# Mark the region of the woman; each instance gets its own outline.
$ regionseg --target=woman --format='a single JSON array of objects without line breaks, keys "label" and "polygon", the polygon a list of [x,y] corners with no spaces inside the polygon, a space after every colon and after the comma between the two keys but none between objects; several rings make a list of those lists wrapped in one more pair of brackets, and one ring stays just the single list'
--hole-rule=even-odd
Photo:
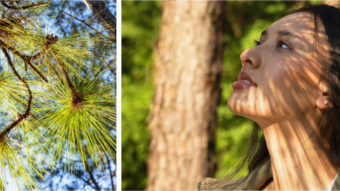
[{"label": "woman", "polygon": [[200,182],[199,189],[204,190],[323,190],[340,190],[340,177],[338,173],[340,169],[340,56],[340,10],[334,7],[323,5],[310,6],[310,5],[284,17],[270,25],[267,29],[262,32],[260,39],[256,42],[256,46],[245,51],[241,55],[242,68],[237,80],[233,85],[233,92],[228,101],[228,107],[234,114],[246,117],[256,122],[252,137],[256,139],[259,127],[263,132],[264,137],[259,141],[256,147],[250,149],[249,156],[244,160],[248,162],[249,174],[243,178],[231,180],[222,180],[206,178]]}]

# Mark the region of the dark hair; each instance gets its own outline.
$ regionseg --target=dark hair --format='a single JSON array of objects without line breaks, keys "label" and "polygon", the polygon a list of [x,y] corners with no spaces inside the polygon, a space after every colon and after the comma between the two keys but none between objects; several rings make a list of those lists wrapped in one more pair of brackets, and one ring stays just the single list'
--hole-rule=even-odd
[{"label": "dark hair", "polygon": [[[324,112],[324,118],[328,121],[329,127],[327,134],[330,136],[326,138],[328,139],[329,149],[327,152],[329,158],[334,166],[340,166],[340,9],[323,4],[317,5],[312,5],[308,3],[307,5],[288,14],[291,14],[299,12],[309,12],[314,15],[315,27],[315,34],[317,34],[317,17],[320,18],[324,26],[329,43],[329,50],[331,59],[331,63],[324,66],[327,72],[326,74],[328,83],[329,91],[328,95],[333,106],[332,108],[328,109]],[[229,174],[227,178],[231,178],[237,174],[243,166],[247,164],[249,173],[251,172],[269,160],[270,160],[270,156],[263,134],[259,137],[260,129],[258,124],[254,123],[252,134],[250,139],[247,153],[244,159],[239,164],[235,171]],[[320,125],[319,128],[310,135],[311,137],[316,131],[320,130]],[[314,36],[317,42],[317,35]]]}]

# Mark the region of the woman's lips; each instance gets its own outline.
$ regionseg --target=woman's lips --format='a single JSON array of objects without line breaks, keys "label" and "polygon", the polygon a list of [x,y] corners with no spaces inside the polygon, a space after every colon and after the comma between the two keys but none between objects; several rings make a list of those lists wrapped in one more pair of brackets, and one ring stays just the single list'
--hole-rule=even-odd
[{"label": "woman's lips", "polygon": [[251,84],[247,82],[242,81],[239,81],[235,82],[232,84],[232,88],[235,89],[243,89],[251,87],[257,87],[253,84]]},{"label": "woman's lips", "polygon": [[237,81],[232,84],[232,88],[235,89],[243,89],[251,87],[255,87],[257,86],[249,75],[245,72],[240,72],[237,79],[239,81]]}]

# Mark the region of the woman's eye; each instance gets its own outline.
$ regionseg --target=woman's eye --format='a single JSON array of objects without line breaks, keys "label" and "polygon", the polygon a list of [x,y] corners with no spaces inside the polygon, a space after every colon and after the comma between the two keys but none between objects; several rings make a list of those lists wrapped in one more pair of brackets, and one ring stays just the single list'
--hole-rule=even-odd
[{"label": "woman's eye", "polygon": [[262,45],[261,44],[261,42],[256,40],[254,40],[255,47],[256,46]]},{"label": "woman's eye", "polygon": [[290,48],[287,44],[282,41],[279,41],[277,45],[277,47],[288,49],[290,49]]}]

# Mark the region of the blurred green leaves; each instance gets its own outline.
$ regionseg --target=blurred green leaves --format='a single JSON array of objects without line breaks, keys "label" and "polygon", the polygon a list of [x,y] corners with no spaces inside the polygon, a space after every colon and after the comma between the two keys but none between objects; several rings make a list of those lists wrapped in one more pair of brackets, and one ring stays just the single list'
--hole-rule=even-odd
[{"label": "blurred green leaves", "polygon": [[140,2],[136,1],[123,1],[122,4],[122,78],[122,167],[122,190],[140,190],[144,189],[147,180],[146,167],[146,161],[148,154],[148,148],[150,137],[147,127],[147,118],[149,111],[149,106],[151,102],[153,94],[152,77],[153,56],[152,51],[153,43],[157,37],[160,19],[161,7],[161,1]]}]

